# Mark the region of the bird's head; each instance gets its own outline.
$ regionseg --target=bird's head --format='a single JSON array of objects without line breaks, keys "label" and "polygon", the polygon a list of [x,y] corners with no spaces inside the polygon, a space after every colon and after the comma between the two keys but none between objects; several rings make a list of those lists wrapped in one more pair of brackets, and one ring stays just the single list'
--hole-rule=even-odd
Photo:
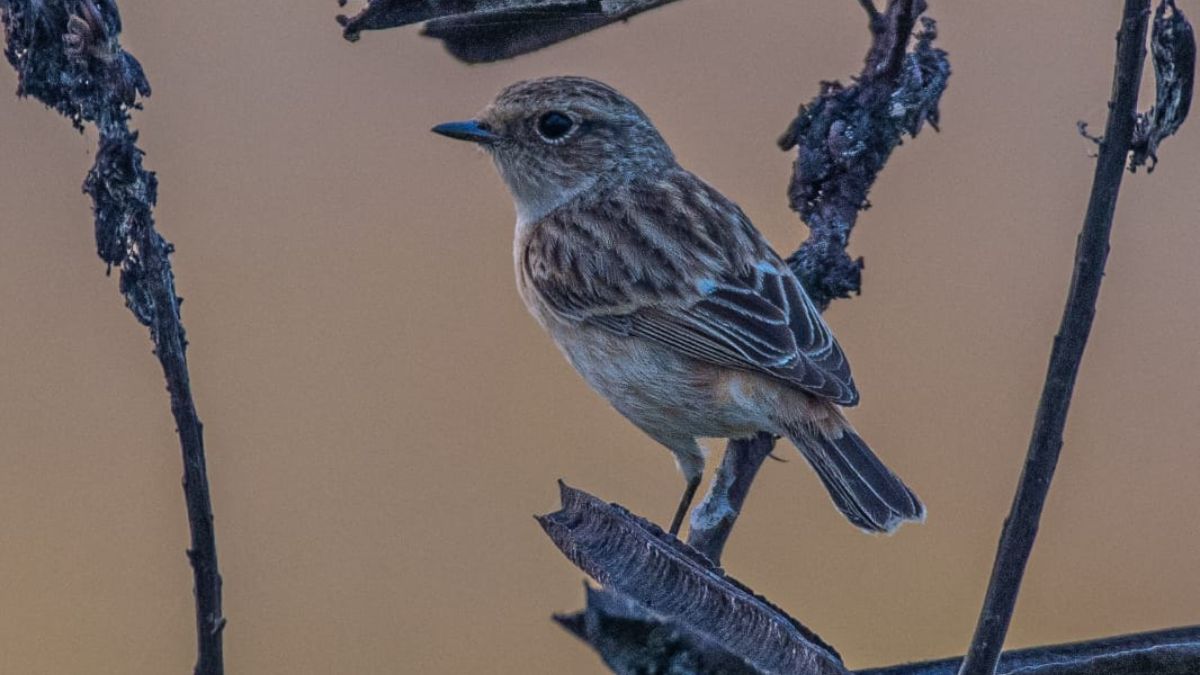
[{"label": "bird's head", "polygon": [[625,181],[640,174],[651,174],[674,165],[674,155],[645,114],[631,101],[608,85],[587,78],[563,76],[524,81],[508,87],[474,119],[437,125],[432,131],[452,138],[474,142],[489,152],[513,197],[520,221],[534,220],[586,190]]}]

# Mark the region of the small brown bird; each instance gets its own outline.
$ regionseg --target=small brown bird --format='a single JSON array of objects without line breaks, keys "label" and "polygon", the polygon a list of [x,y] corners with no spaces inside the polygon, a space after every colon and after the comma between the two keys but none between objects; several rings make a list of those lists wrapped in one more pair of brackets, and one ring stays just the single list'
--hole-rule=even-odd
[{"label": "small brown bird", "polygon": [[814,468],[837,506],[853,524],[869,532],[891,532],[906,520],[924,520],[925,509],[914,493],[875,456],[846,420],[839,406],[855,406],[859,396],[843,352],[795,276],[735,204],[676,163],[673,153],[645,114],[616,89],[583,77],[552,77],[513,84],[474,120],[438,125],[433,132],[478,144],[490,154],[513,197],[516,213],[514,256],[519,292],[529,309],[585,380],[630,421],[673,452],[687,484],[669,531],[677,535],[701,479],[705,458],[697,437],[742,438],[764,431],[789,438]]}]

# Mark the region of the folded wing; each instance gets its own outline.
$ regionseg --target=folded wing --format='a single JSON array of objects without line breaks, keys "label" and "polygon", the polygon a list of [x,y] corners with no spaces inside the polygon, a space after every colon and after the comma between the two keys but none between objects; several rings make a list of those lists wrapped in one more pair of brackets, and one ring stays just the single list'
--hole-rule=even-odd
[{"label": "folded wing", "polygon": [[796,277],[773,251],[737,206],[691,174],[681,170],[651,183],[634,183],[618,196],[601,196],[597,204],[586,203],[552,212],[535,227],[523,252],[522,274],[548,307],[564,319],[599,326],[615,333],[652,340],[704,362],[768,374],[802,390],[843,405],[856,405],[858,396],[845,355]]},{"label": "folded wing", "polygon": [[857,404],[858,393],[842,350],[795,277],[781,265],[764,262],[756,266],[751,276],[701,283],[701,297],[691,305],[646,307],[624,315],[599,315],[591,317],[592,322],[626,334],[656,341],[705,362],[770,374],[808,392],[847,406]]}]

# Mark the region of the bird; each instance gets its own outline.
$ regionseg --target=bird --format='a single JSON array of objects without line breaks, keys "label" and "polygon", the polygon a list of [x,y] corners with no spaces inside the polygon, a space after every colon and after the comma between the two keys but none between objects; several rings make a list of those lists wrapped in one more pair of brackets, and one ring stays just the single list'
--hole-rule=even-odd
[{"label": "bird", "polygon": [[926,509],[916,495],[876,456],[847,420],[843,410],[860,400],[845,354],[798,279],[736,204],[679,164],[660,132],[637,105],[610,85],[581,76],[555,76],[521,81],[507,87],[474,118],[433,126],[435,134],[476,144],[491,157],[512,198],[516,216],[513,255],[518,290],[524,304],[587,383],[633,424],[672,452],[686,484],[668,531],[677,536],[702,478],[706,455],[698,438],[750,438],[761,431],[789,439],[816,472],[838,510],[862,531],[891,533],[906,521],[924,521]]}]

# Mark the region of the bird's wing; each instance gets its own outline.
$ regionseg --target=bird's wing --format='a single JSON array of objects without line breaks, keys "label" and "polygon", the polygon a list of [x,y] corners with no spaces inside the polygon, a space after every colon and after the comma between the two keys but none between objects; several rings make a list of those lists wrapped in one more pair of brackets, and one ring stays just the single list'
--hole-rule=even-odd
[{"label": "bird's wing", "polygon": [[807,391],[843,405],[855,405],[858,397],[847,360],[835,339],[793,274],[783,266],[764,261],[747,277],[702,281],[703,297],[687,307],[646,308],[628,315],[630,334],[659,341],[695,358],[714,363],[769,373]]},{"label": "bird's wing", "polygon": [[[770,374],[798,388],[846,406],[857,404],[858,394],[843,351],[795,276],[769,247],[738,208],[704,183],[686,174],[697,185],[682,184],[680,193],[700,192],[677,200],[658,197],[657,209],[644,208],[650,195],[625,195],[607,208],[625,213],[605,213],[604,209],[582,208],[559,211],[539,225],[541,240],[526,248],[523,272],[544,303],[563,318],[602,327],[615,333],[652,340],[704,362]],[[688,221],[686,230],[680,227],[680,217]]]}]

